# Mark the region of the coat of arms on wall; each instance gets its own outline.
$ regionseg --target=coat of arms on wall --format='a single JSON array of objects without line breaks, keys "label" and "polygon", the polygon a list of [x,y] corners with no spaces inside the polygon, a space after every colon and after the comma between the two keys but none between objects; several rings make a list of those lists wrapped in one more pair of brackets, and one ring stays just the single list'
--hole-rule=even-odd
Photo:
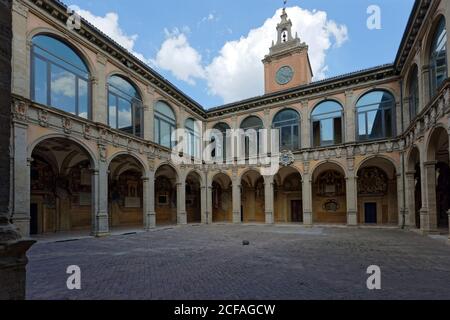
[{"label": "coat of arms on wall", "polygon": [[358,190],[359,194],[364,195],[383,195],[387,194],[388,188],[388,180],[387,176],[383,171],[376,167],[369,167],[361,170],[358,181]]},{"label": "coat of arms on wall", "polygon": [[280,156],[280,164],[285,167],[289,166],[293,164],[295,160],[294,156],[292,152],[288,150],[284,151],[283,151]]}]

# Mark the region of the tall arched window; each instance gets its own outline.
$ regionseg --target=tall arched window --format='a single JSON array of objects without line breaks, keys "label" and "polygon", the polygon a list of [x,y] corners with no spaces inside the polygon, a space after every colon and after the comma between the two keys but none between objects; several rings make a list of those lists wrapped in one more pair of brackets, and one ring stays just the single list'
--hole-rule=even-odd
[{"label": "tall arched window", "polygon": [[257,156],[254,154],[250,154],[251,149],[250,147],[250,143],[255,143],[255,141],[250,141],[251,133],[256,133],[256,148],[253,149],[259,154],[260,146],[259,147],[260,142],[259,131],[263,129],[263,123],[261,119],[255,116],[249,116],[243,121],[241,125],[241,129],[244,130],[245,134],[245,157],[249,159],[249,156]]},{"label": "tall arched window", "polygon": [[142,134],[142,124],[143,114],[141,97],[136,89],[130,82],[119,76],[111,76],[108,81],[108,112],[109,124],[112,128],[120,130],[140,137]]},{"label": "tall arched window", "polygon": [[430,60],[430,73],[431,97],[433,97],[437,92],[439,88],[448,75],[447,62],[447,40],[446,21],[444,17],[441,17],[431,45]]},{"label": "tall arched window", "polygon": [[154,114],[154,141],[160,145],[170,149],[174,146],[174,142],[172,140],[172,134],[176,129],[176,120],[175,115],[172,109],[165,103],[159,100],[156,104]]},{"label": "tall arched window", "polygon": [[[231,141],[230,132],[231,128],[225,123],[217,123],[213,128],[221,133],[221,139],[220,144],[218,143],[215,148],[212,152],[212,157],[214,158],[218,158],[220,153],[221,155],[222,153],[222,160],[227,160],[227,144],[230,144],[230,148],[231,146]],[[211,142],[215,142],[215,137],[212,137]]]},{"label": "tall arched window", "polygon": [[328,100],[319,104],[314,110],[312,114],[313,145],[314,147],[329,146],[343,143],[342,135],[343,137],[343,108],[337,101]]},{"label": "tall arched window", "polygon": [[38,103],[53,107],[84,118],[90,118],[90,74],[86,65],[80,56],[66,44],[50,36],[44,35],[38,35],[33,38],[32,43],[32,56],[31,63],[32,67],[31,86],[31,94],[32,100]]},{"label": "tall arched window", "polygon": [[290,109],[286,109],[279,112],[275,117],[273,121],[273,128],[279,130],[280,138],[280,148],[283,150],[296,150],[300,148],[299,129],[300,117],[297,111]]},{"label": "tall arched window", "polygon": [[201,135],[199,127],[195,120],[191,118],[190,118],[186,120],[185,125],[186,133],[185,138],[187,139],[186,142],[186,146],[187,148],[186,153],[191,156],[193,157],[200,158],[201,150]]},{"label": "tall arched window", "polygon": [[373,91],[363,96],[358,102],[357,106],[358,140],[370,140],[388,138],[393,137],[395,130],[394,112],[395,110],[395,100],[393,96],[386,91]]},{"label": "tall arched window", "polygon": [[417,115],[419,111],[419,89],[418,70],[417,65],[414,65],[409,81],[409,99],[410,115],[410,119],[413,120]]}]

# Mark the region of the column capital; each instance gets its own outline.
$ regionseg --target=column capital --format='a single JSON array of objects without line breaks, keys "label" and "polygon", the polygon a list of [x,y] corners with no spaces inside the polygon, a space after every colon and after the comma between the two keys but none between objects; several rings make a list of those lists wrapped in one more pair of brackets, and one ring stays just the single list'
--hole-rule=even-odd
[{"label": "column capital", "polygon": [[429,167],[436,166],[438,162],[434,160],[432,161],[428,161],[424,162],[424,166],[427,167]]}]

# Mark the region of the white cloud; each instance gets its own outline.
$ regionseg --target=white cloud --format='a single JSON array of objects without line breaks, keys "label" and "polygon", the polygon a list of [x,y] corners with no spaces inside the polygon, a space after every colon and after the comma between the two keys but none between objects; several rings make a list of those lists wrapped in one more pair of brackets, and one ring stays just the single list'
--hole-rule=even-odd
[{"label": "white cloud", "polygon": [[185,34],[183,33],[174,32],[170,33],[166,31],[167,38],[161,47],[155,58],[152,62],[152,64],[164,70],[169,70],[178,80],[182,80],[192,85],[196,84],[194,78],[205,78],[205,73],[201,63],[202,57],[195,49],[191,47]]},{"label": "white cloud", "polygon": [[115,41],[141,60],[148,63],[148,60],[141,54],[135,51],[134,47],[136,42],[138,38],[138,34],[130,35],[126,34],[126,32],[122,30],[119,24],[119,16],[116,12],[111,12],[107,13],[104,17],[94,15],[90,11],[82,9],[75,5],[69,7],[73,10]]}]

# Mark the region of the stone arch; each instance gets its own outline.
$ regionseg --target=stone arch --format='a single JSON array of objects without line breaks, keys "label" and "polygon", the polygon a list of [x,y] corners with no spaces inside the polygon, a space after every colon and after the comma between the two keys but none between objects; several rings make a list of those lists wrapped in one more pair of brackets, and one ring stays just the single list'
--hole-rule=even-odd
[{"label": "stone arch", "polygon": [[274,194],[274,223],[303,223],[303,178],[301,172],[295,166],[291,165],[292,166],[281,167],[273,178]]},{"label": "stone arch", "polygon": [[109,79],[114,76],[120,77],[127,81],[128,82],[135,88],[139,95],[142,101],[144,102],[145,97],[143,89],[141,86],[141,82],[137,79],[131,76],[130,74],[118,69],[110,71],[106,76],[105,80],[107,85]]},{"label": "stone arch", "polygon": [[41,143],[46,140],[53,139],[63,139],[68,140],[80,146],[86,151],[90,158],[92,169],[97,170],[98,168],[98,157],[96,156],[97,150],[93,151],[90,146],[81,140],[72,136],[65,135],[61,134],[54,133],[50,134],[46,134],[36,139],[31,143],[29,144],[27,149],[28,151],[28,158],[32,158],[32,154],[35,148]]},{"label": "stone arch", "polygon": [[398,202],[400,198],[398,195],[398,168],[393,160],[388,157],[379,155],[366,158],[361,163],[356,170],[357,176],[357,202],[358,222],[362,224],[398,225],[399,221],[399,206]]},{"label": "stone arch", "polygon": [[232,180],[230,176],[225,172],[217,172],[211,177],[212,197],[212,222],[233,222],[233,207]]},{"label": "stone arch", "polygon": [[299,127],[302,121],[302,115],[300,110],[299,110],[294,106],[286,106],[288,107],[283,107],[276,110],[276,112],[274,112],[270,119],[270,125],[273,125],[274,121],[275,118],[281,113],[285,111],[290,110],[294,111],[298,114],[299,120]]},{"label": "stone arch", "polygon": [[394,99],[394,103],[397,104],[399,100],[398,97],[397,93],[391,88],[387,86],[381,85],[362,91],[358,96],[355,97],[353,109],[357,110],[357,106],[360,100],[366,95],[372,93],[370,92],[379,91],[384,91],[390,94]]},{"label": "stone arch", "polygon": [[266,221],[265,212],[265,178],[261,175],[260,171],[250,168],[249,168],[243,172],[240,178],[241,192],[242,216],[242,222],[251,222],[263,223]]},{"label": "stone arch", "polygon": [[373,155],[363,159],[355,169],[355,171],[356,173],[369,162],[377,159],[382,159],[386,161],[391,164],[394,169],[397,173],[401,171],[399,164],[396,163],[395,160],[388,156],[384,155]]},{"label": "stone arch", "polygon": [[142,171],[143,176],[147,176],[149,172],[149,168],[148,164],[143,161],[140,156],[135,153],[131,151],[118,151],[113,154],[107,159],[106,164],[108,168],[109,168],[112,162],[117,158],[121,156],[128,156],[134,159],[135,160],[142,166],[143,172]]},{"label": "stone arch", "polygon": [[426,144],[426,161],[435,161],[436,159],[436,154],[438,145],[440,141],[436,141],[440,138],[444,138],[447,137],[447,142],[449,134],[447,130],[444,125],[440,124],[438,124],[430,131]]},{"label": "stone arch", "polygon": [[261,122],[264,128],[265,123],[264,119],[263,119],[257,114],[251,114],[249,115],[244,115],[239,122],[239,127],[236,129],[241,129],[244,122],[245,121],[251,117],[255,117],[259,119]]},{"label": "stone arch", "polygon": [[346,169],[342,164],[336,161],[322,161],[315,166],[311,171],[312,199],[312,218],[314,223],[347,224],[347,190],[346,179],[348,176]]}]

